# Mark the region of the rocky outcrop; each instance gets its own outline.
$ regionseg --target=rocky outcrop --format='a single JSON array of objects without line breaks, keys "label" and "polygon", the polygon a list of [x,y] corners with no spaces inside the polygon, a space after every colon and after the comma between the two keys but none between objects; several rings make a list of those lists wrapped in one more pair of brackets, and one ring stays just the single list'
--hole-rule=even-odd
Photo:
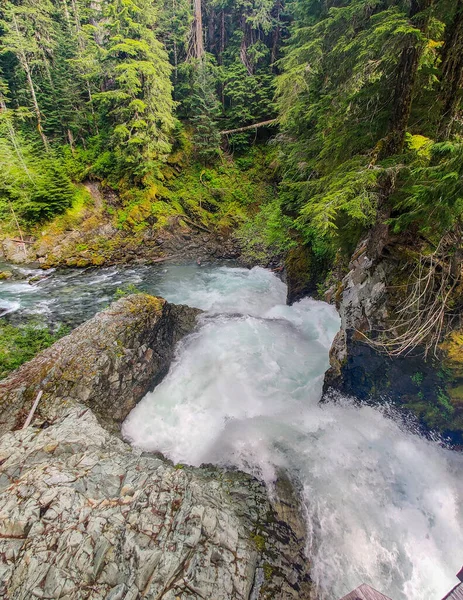
[{"label": "rocky outcrop", "polygon": [[[340,283],[328,290],[326,300],[336,302],[341,318],[341,328],[335,338],[330,351],[330,369],[326,372],[324,385],[325,399],[329,397],[331,389],[354,397],[361,401],[375,403],[391,402],[418,418],[419,424],[426,430],[436,430],[459,445],[463,443],[462,401],[458,397],[458,382],[445,366],[447,362],[445,355],[424,357],[424,350],[419,347],[405,356],[390,356],[379,347],[372,343],[390,324],[393,319],[398,296],[391,294],[391,290],[407,287],[403,285],[395,285],[398,273],[407,272],[407,255],[402,256],[397,249],[395,254],[384,252],[382,247],[375,246],[374,229],[369,237],[360,243],[349,265],[349,271]],[[450,389],[457,389],[454,399],[451,395]]]},{"label": "rocky outcrop", "polygon": [[302,543],[271,506],[263,486],[247,475],[212,468],[200,469],[171,465],[153,456],[141,455],[102,428],[90,410],[83,406],[74,405],[63,410],[56,422],[47,428],[33,427],[3,435],[0,446],[0,596],[12,600],[29,600],[33,598],[57,598],[69,600],[191,599],[238,600],[273,598],[286,599],[307,598],[310,585]]},{"label": "rocky outcrop", "polygon": [[183,306],[171,305],[164,300],[143,294],[123,298],[106,309],[21,367],[0,383],[0,434],[22,424],[39,390],[44,390],[39,409],[44,417],[52,419],[54,413],[62,404],[74,401],[87,404],[111,431],[119,431],[119,426],[134,406],[167,372],[177,341],[194,327],[199,310]]},{"label": "rocky outcrop", "polygon": [[[295,487],[282,475],[277,483],[272,503],[262,483],[245,474],[206,466],[198,468],[172,464],[158,456],[139,453],[114,434],[127,413],[152,385],[163,376],[171,359],[175,342],[194,327],[199,310],[169,304],[162,299],[139,294],[118,301],[11,375],[0,386],[3,435],[0,439],[0,597],[10,600],[40,598],[68,600],[190,600],[195,599],[234,600],[302,600],[310,598],[309,564],[305,555],[305,528]],[[45,391],[31,426],[18,430],[38,389]]]},{"label": "rocky outcrop", "polygon": [[37,263],[44,268],[57,267],[90,267],[132,263],[148,263],[171,258],[200,260],[237,258],[240,254],[240,244],[230,231],[217,231],[211,230],[181,214],[169,216],[161,227],[148,209],[142,224],[135,220],[130,226],[128,221],[123,229],[115,220],[114,213],[123,206],[121,200],[113,190],[96,182],[87,181],[84,186],[89,194],[87,204],[58,217],[44,227],[37,238],[28,237],[26,245],[10,237],[0,239],[0,256],[10,263]]}]

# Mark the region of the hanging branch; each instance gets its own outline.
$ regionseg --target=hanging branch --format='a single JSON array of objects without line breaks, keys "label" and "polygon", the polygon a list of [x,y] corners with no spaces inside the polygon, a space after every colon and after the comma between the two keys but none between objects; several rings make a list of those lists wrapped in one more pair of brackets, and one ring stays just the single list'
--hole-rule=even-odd
[{"label": "hanging branch", "polygon": [[[438,346],[451,322],[453,314],[452,310],[453,294],[461,279],[461,231],[459,230],[443,237],[434,252],[427,255],[421,254],[406,286],[406,298],[398,308],[396,319],[390,328],[383,331],[383,340],[371,340],[362,334],[369,344],[383,349],[391,356],[407,355],[419,346],[424,347],[425,357],[431,349],[436,356]],[[458,268],[455,267],[455,257],[459,261]],[[454,250],[453,256],[450,250]]]},{"label": "hanging branch", "polygon": [[12,200],[8,200],[10,209],[14,220],[18,230],[22,246],[25,259],[27,260],[27,256],[26,243],[24,239],[22,231],[11,201]]}]

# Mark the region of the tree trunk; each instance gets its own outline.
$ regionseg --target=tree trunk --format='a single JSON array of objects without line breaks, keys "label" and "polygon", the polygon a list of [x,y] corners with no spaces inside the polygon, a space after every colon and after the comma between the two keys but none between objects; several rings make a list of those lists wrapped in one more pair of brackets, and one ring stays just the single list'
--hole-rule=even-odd
[{"label": "tree trunk", "polygon": [[394,91],[393,105],[388,134],[381,152],[381,158],[386,158],[402,152],[403,148],[406,130],[410,114],[412,101],[412,97],[421,51],[416,45],[412,45],[403,49],[400,58],[397,70],[397,76]]},{"label": "tree trunk", "polygon": [[265,126],[275,124],[277,120],[275,117],[274,119],[270,119],[265,121],[242,127],[230,130],[221,131],[220,134],[222,135],[226,135],[230,134],[237,133]]},{"label": "tree trunk", "polygon": [[240,60],[247,70],[249,75],[253,74],[252,66],[248,60],[247,51],[248,44],[247,44],[249,32],[249,26],[247,23],[244,14],[241,19],[241,27],[244,34],[241,42],[240,51]]},{"label": "tree trunk", "polygon": [[275,64],[277,57],[278,50],[280,38],[280,22],[281,6],[281,2],[282,1],[278,0],[276,7],[276,16],[277,24],[274,30],[273,37],[272,49],[271,54],[271,66],[273,73],[275,70]]},{"label": "tree trunk", "polygon": [[221,14],[221,18],[220,39],[220,49],[219,60],[219,64],[222,64],[223,60],[223,54],[225,47],[225,12],[222,8]]},{"label": "tree trunk", "polygon": [[[403,151],[406,130],[411,112],[413,93],[420,59],[423,48],[422,42],[410,36],[401,53],[397,67],[391,115],[389,125],[389,130],[380,153],[380,160],[399,154]],[[370,258],[374,260],[379,257],[388,241],[389,228],[388,221],[391,209],[389,199],[394,192],[396,183],[396,173],[388,172],[379,186],[379,198],[375,225],[370,236],[371,243],[368,249]],[[422,31],[426,29],[429,18],[428,13],[419,14],[431,7],[433,0],[412,0],[410,9],[409,16]]]},{"label": "tree trunk", "polygon": [[70,30],[71,26],[71,23],[69,11],[67,3],[67,0],[63,0],[63,9],[66,21],[69,28]]},{"label": "tree trunk", "polygon": [[[37,121],[37,127],[46,151],[47,153],[50,150],[48,140],[42,128],[42,115],[38,103],[29,65],[26,54],[22,48],[20,48],[18,58],[26,74],[26,77],[30,93],[32,98],[34,110]],[[12,18],[19,44],[20,44],[21,36],[14,13]]]},{"label": "tree trunk", "polygon": [[[25,172],[30,181],[33,182],[33,180],[25,162],[24,157],[22,153],[19,145],[16,138],[16,134],[13,126],[10,121],[8,117],[6,117],[6,121],[9,137],[19,161]],[[3,98],[0,95],[0,107],[1,111],[5,112],[7,111],[7,107]]]},{"label": "tree trunk", "polygon": [[194,15],[193,30],[193,54],[194,58],[198,59],[202,59],[204,55],[205,50],[204,49],[203,30],[202,17],[202,7],[201,0],[193,0]]},{"label": "tree trunk", "polygon": [[[384,143],[381,153],[381,158],[386,158],[402,152],[404,143],[406,130],[411,110],[414,87],[420,59],[423,49],[423,45],[413,37],[409,37],[407,45],[402,50],[396,72],[392,110],[389,126],[389,132]],[[410,19],[414,19],[415,25],[423,31],[426,29],[430,17],[425,11],[430,8],[434,0],[412,0],[409,15]]]},{"label": "tree trunk", "polygon": [[455,12],[452,23],[449,28],[442,54],[441,81],[441,90],[440,94],[442,105],[442,111],[441,118],[438,129],[438,139],[448,139],[451,134],[453,125],[456,119],[461,102],[463,81],[463,0],[459,0]]}]

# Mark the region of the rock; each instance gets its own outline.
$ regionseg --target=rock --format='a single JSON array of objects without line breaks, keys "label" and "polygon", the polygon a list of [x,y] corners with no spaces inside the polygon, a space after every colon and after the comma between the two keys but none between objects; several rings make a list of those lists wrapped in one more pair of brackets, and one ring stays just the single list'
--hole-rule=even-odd
[{"label": "rock", "polygon": [[312,271],[312,258],[311,251],[305,246],[301,245],[288,251],[285,261],[285,266],[287,289],[287,303],[292,304],[305,296],[313,294],[317,290]]},{"label": "rock", "polygon": [[164,300],[143,294],[138,294],[121,299],[21,367],[0,383],[0,433],[21,425],[40,389],[44,392],[37,412],[45,420],[53,419],[55,412],[64,403],[75,401],[87,404],[109,429],[119,432],[119,426],[134,406],[167,372],[177,341],[195,327],[196,317],[201,311],[187,307],[171,305]]},{"label": "rock", "polygon": [[[0,243],[0,255],[4,257],[6,261],[18,264],[32,262],[35,258],[35,252],[33,252],[30,243],[23,244],[15,239],[9,238],[4,238]],[[25,241],[30,242],[29,238]]]},{"label": "rock", "polygon": [[[390,316],[395,314],[396,307],[388,292],[391,282],[407,258],[402,259],[398,256],[378,255],[378,248],[372,249],[369,237],[360,243],[351,260],[348,272],[337,291],[329,290],[329,299],[336,301],[341,318],[341,329],[335,337],[330,352],[330,368],[325,375],[324,388],[324,400],[335,398],[331,391],[354,397],[360,401],[376,404],[392,403],[418,418],[424,432],[435,429],[458,445],[463,444],[463,395],[459,399],[460,383],[457,377],[448,377],[445,373],[446,359],[432,356],[425,359],[423,349],[419,348],[405,356],[390,356],[379,347],[369,343],[369,339],[374,341],[381,332],[391,326]],[[457,347],[449,340],[443,348]],[[459,337],[456,332],[454,340]]]},{"label": "rock", "polygon": [[165,598],[230,600],[247,600],[254,589],[252,598],[308,599],[310,587],[303,544],[289,524],[281,522],[282,512],[273,510],[263,486],[256,480],[244,474],[216,469],[175,468],[156,457],[138,453],[101,427],[90,409],[74,404],[62,410],[55,423],[46,429],[29,428],[5,434],[0,440],[0,569],[6,597],[12,600],[28,600],[33,597],[104,600],[111,598]]},{"label": "rock", "polygon": [[299,245],[288,251],[284,262],[285,272],[285,281],[287,284],[287,303],[292,304],[297,301],[308,295],[317,296],[318,292],[317,286],[323,279],[329,266],[326,260],[316,256],[310,248],[299,242]]},{"label": "rock", "polygon": [[0,271],[0,280],[5,280],[10,279],[13,277],[13,273],[10,271]]}]

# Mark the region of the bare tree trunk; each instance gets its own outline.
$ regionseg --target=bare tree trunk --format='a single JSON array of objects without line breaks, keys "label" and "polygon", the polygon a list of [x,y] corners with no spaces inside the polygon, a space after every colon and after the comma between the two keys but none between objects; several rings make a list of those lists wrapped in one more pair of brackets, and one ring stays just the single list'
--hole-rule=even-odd
[{"label": "bare tree trunk", "polygon": [[67,0],[62,0],[63,4],[63,10],[66,20],[67,24],[70,29],[71,26],[71,21],[68,7],[67,2]]},{"label": "bare tree trunk", "polygon": [[275,71],[275,62],[277,57],[279,41],[280,41],[280,22],[281,6],[281,2],[282,1],[278,0],[276,8],[277,12],[276,16],[277,24],[274,31],[271,55],[271,65],[272,71]]},{"label": "bare tree trunk", "polygon": [[205,53],[204,46],[203,32],[202,15],[202,7],[201,0],[193,0],[194,15],[193,30],[193,45],[194,57],[201,60]]},{"label": "bare tree trunk", "polygon": [[222,8],[221,14],[221,18],[220,39],[220,47],[219,64],[222,64],[223,58],[223,54],[225,46],[225,12]]},{"label": "bare tree trunk", "polygon": [[26,76],[28,84],[31,94],[32,98],[37,121],[37,128],[42,140],[46,152],[50,151],[49,143],[47,138],[43,130],[42,123],[42,117],[41,113],[36,96],[35,90],[29,67],[26,61],[24,67],[26,72]]},{"label": "bare tree trunk", "polygon": [[240,50],[240,59],[242,63],[246,68],[249,75],[253,75],[253,70],[248,58],[247,51],[248,44],[247,43],[247,36],[249,29],[249,27],[246,21],[244,14],[241,19],[241,26],[244,33],[241,43]]},{"label": "bare tree trunk", "polygon": [[230,134],[237,133],[265,126],[271,125],[276,123],[277,119],[273,118],[265,121],[242,127],[230,130],[221,131],[220,134],[222,135],[226,135]]},{"label": "bare tree trunk", "polygon": [[[48,140],[42,128],[42,115],[39,107],[28,61],[24,51],[21,47],[19,57],[20,62],[25,72],[28,85],[32,98],[35,113],[37,121],[37,127],[46,151],[47,153],[50,150]],[[13,12],[13,18],[12,18],[16,33],[18,37],[18,43],[21,39],[21,35],[17,24],[16,17]]]},{"label": "bare tree trunk", "polygon": [[[174,33],[173,41],[174,63],[174,82],[176,83],[178,79],[178,54],[177,43],[175,38],[175,34]],[[176,11],[176,5],[175,0],[172,0],[172,11],[174,15]]]}]

